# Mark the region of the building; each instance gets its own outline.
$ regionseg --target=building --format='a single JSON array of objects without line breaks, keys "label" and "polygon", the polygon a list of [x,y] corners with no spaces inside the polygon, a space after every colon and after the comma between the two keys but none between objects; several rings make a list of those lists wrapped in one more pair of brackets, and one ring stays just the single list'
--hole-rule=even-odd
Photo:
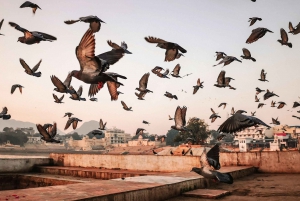
[{"label": "building", "polygon": [[109,142],[107,138],[96,139],[98,138],[94,137],[90,139],[88,135],[86,135],[80,140],[73,140],[73,139],[71,136],[70,138],[66,140],[67,148],[67,149],[76,150],[84,150],[82,151],[97,150],[103,149],[108,145],[110,145],[110,140]]},{"label": "building", "polygon": [[29,140],[25,143],[33,144],[37,144],[42,143],[41,137],[27,137],[28,139]]},{"label": "building", "polygon": [[132,136],[131,135],[126,133],[122,130],[121,129],[113,128],[114,129],[109,129],[105,130],[105,138],[110,144],[114,144],[127,143],[130,139],[131,141]]},{"label": "building", "polygon": [[165,137],[166,136],[161,136],[155,135],[155,141],[149,141],[151,140],[147,138],[143,138],[143,136],[141,135],[139,135],[138,139],[136,139],[128,141],[128,146],[152,146],[159,147],[166,146]]}]

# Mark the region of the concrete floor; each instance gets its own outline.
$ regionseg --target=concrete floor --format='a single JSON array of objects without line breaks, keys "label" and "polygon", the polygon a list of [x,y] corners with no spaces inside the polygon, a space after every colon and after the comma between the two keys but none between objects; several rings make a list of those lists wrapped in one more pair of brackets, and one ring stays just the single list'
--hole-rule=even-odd
[{"label": "concrete floor", "polygon": [[[242,178],[241,178],[236,181],[231,185],[226,184],[222,184],[212,187],[212,189],[221,189],[226,190],[231,192],[231,195],[218,199],[224,201],[230,201],[234,200],[243,201],[298,201],[300,200],[300,174],[255,174]],[[176,198],[165,200],[168,201],[208,201],[212,199],[190,198],[181,196]]]}]

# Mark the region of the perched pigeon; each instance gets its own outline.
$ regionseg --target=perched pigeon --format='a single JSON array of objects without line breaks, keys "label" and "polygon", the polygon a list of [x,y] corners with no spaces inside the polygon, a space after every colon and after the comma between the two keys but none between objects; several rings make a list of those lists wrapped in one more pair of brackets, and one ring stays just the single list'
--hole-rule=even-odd
[{"label": "perched pigeon", "polygon": [[235,114],[230,117],[219,127],[217,131],[219,132],[228,133],[233,133],[238,132],[246,128],[256,125],[262,125],[267,127],[270,128],[270,126],[269,126],[259,119],[252,116],[248,116],[241,114],[247,112],[243,110],[238,110]]},{"label": "perched pigeon", "polygon": [[292,43],[289,43],[288,40],[288,36],[286,32],[282,27],[280,30],[281,36],[281,40],[276,40],[280,43],[282,44],[280,45],[285,45],[291,48],[292,48]]},{"label": "perched pigeon", "polygon": [[282,101],[278,102],[279,104],[277,107],[277,109],[279,109],[283,108],[286,104],[285,102],[280,102]]},{"label": "perched pigeon", "polygon": [[211,108],[212,113],[214,113],[208,118],[211,119],[211,123],[213,123],[217,118],[221,118],[218,114],[217,116],[217,112],[216,114],[215,111]]},{"label": "perched pigeon", "polygon": [[260,78],[261,79],[257,79],[264,82],[266,81],[268,82],[270,81],[266,80],[266,76],[267,72],[266,74],[263,68],[261,71]]},{"label": "perched pigeon", "polygon": [[165,96],[169,98],[170,98],[170,100],[174,98],[174,99],[178,100],[177,96],[170,93],[166,91],[164,95]]},{"label": "perched pigeon", "polygon": [[221,88],[225,88],[226,87],[225,82],[225,74],[226,72],[225,71],[221,71],[217,79],[217,84],[214,84],[214,86]]},{"label": "perched pigeon", "polygon": [[51,142],[60,143],[60,141],[54,139],[55,136],[57,132],[57,126],[55,122],[54,122],[52,127],[49,132],[47,132],[47,128],[46,130],[41,124],[36,124],[37,129],[39,133],[43,136],[41,139],[47,142]]},{"label": "perched pigeon", "polygon": [[265,105],[267,105],[263,103],[259,103],[258,106],[258,108],[261,108]]},{"label": "perched pigeon", "polygon": [[37,9],[38,8],[42,10],[38,5],[31,2],[29,1],[27,1],[23,3],[20,7],[20,8],[24,8],[28,7],[32,8],[32,11],[34,15]]},{"label": "perched pigeon", "polygon": [[179,131],[185,131],[189,130],[185,127],[186,123],[186,115],[187,107],[185,106],[184,105],[181,109],[180,106],[178,106],[175,112],[174,118],[175,116],[174,122],[175,120],[175,125],[173,126],[171,126],[171,128]]},{"label": "perched pigeon", "polygon": [[153,93],[151,90],[147,89],[148,81],[150,74],[151,73],[145,73],[139,81],[139,88],[137,88],[135,89],[141,92],[149,93],[149,92]]},{"label": "perched pigeon", "polygon": [[272,92],[270,92],[267,88],[267,91],[264,95],[264,100],[266,100],[271,97],[275,96],[280,97]]},{"label": "perched pigeon", "polygon": [[5,107],[1,110],[3,111],[0,113],[0,118],[4,119],[2,120],[7,120],[11,118],[11,115],[6,113],[8,112],[8,111],[7,107]]},{"label": "perched pigeon", "polygon": [[250,51],[248,49],[244,48],[242,50],[244,55],[240,56],[244,59],[249,59],[253,61],[254,62],[256,62],[256,59],[252,57]]},{"label": "perched pigeon", "polygon": [[163,49],[166,49],[165,56],[165,60],[163,61],[172,61],[176,59],[181,58],[179,57],[184,55],[180,53],[179,52],[179,51],[183,53],[184,53],[188,52],[183,48],[177,44],[172,42],[168,42],[159,38],[154,38],[156,37],[148,36],[150,37],[145,37],[145,40],[150,43],[157,43],[157,47],[159,47]]},{"label": "perched pigeon", "polygon": [[224,58],[226,56],[228,56],[223,52],[215,52],[216,54],[216,58],[217,56],[216,61],[217,61]]},{"label": "perched pigeon", "polygon": [[72,118],[69,118],[65,126],[64,130],[66,130],[70,127],[71,123],[74,131],[77,127],[78,122],[79,122],[83,121],[75,117],[70,117]]},{"label": "perched pigeon", "polygon": [[205,82],[200,82],[200,78],[198,78],[197,83],[197,85],[192,87],[194,88],[193,93],[194,94],[200,89],[198,88],[203,88],[203,83]]},{"label": "perched pigeon", "polygon": [[21,59],[19,59],[22,66],[25,70],[25,72],[29,75],[35,76],[36,77],[40,77],[42,73],[40,72],[36,72],[38,69],[42,61],[41,59],[32,69],[28,66],[24,60],[20,58]]},{"label": "perched pigeon", "polygon": [[217,144],[206,153],[206,148],[204,148],[204,150],[202,154],[201,155],[200,160],[201,168],[193,167],[191,171],[203,176],[205,178],[209,179],[213,179],[213,180],[229,184],[233,184],[233,179],[231,175],[228,173],[221,173],[215,170],[220,170],[221,166],[219,162],[219,145]]},{"label": "perched pigeon", "polygon": [[76,92],[72,86],[70,86],[69,89],[73,91],[74,91],[69,98],[73,100],[83,101],[87,101],[86,100],[85,98],[81,98],[83,88],[81,87],[83,86],[80,86],[77,92]]},{"label": "perched pigeon", "polygon": [[296,27],[293,27],[292,23],[290,21],[289,23],[289,31],[290,29],[289,33],[293,33],[291,34],[295,35],[297,34],[300,33],[300,21]]},{"label": "perched pigeon", "polygon": [[227,103],[221,103],[218,107],[224,106],[223,107],[223,109],[225,109],[227,105]]},{"label": "perched pigeon", "polygon": [[142,128],[138,128],[136,131],[136,135],[142,135],[144,130],[146,130]]},{"label": "perched pigeon", "polygon": [[99,31],[101,27],[101,23],[105,23],[105,22],[101,20],[101,19],[96,16],[90,15],[91,16],[81,17],[80,16],[79,20],[68,20],[63,22],[68,25],[73,24],[80,21],[83,22],[88,23],[90,24],[90,28],[93,32],[94,33]]},{"label": "perched pigeon", "polygon": [[17,84],[13,85],[12,84],[11,90],[11,94],[13,94],[17,87],[18,88],[19,88],[20,93],[22,94],[22,88],[25,88],[21,85]]},{"label": "perched pigeon", "polygon": [[[5,19],[2,19],[0,23],[0,31],[4,20]],[[0,35],[4,35],[3,36],[5,35],[0,33]]]},{"label": "perched pigeon", "polygon": [[280,121],[278,121],[278,116],[276,119],[272,118],[272,123],[269,124],[280,125]]},{"label": "perched pigeon", "polygon": [[266,28],[264,28],[258,27],[260,28],[253,29],[251,34],[247,40],[246,39],[246,43],[250,44],[256,41],[260,38],[261,38],[268,32],[274,33]]},{"label": "perched pigeon", "polygon": [[266,90],[261,90],[260,88],[256,87],[256,93],[257,95],[262,92]]},{"label": "perched pigeon", "polygon": [[147,124],[149,125],[150,123],[144,120],[143,119],[142,123]]},{"label": "perched pigeon", "polygon": [[102,131],[98,130],[93,130],[92,133],[94,136],[97,135],[103,135],[104,133]]},{"label": "perched pigeon", "polygon": [[260,99],[256,96],[258,95],[255,95],[255,102],[259,102]]},{"label": "perched pigeon", "polygon": [[217,64],[212,66],[214,67],[223,63],[224,63],[223,67],[227,65],[228,65],[234,61],[237,61],[242,63],[243,62],[235,57],[231,56],[225,56],[222,61],[221,61]]},{"label": "perched pigeon", "polygon": [[107,121],[104,125],[102,119],[100,119],[99,124],[99,128],[97,129],[101,130],[105,130],[105,128],[107,123]]},{"label": "perched pigeon", "polygon": [[272,100],[271,103],[271,107],[277,107],[275,105],[276,103],[277,102]]},{"label": "perched pigeon", "polygon": [[71,74],[68,74],[68,75],[64,82],[60,82],[62,81],[59,79],[54,75],[50,76],[51,80],[53,84],[56,88],[53,89],[56,91],[62,93],[77,93],[73,90],[70,90],[70,85],[72,78]]},{"label": "perched pigeon", "polygon": [[53,102],[58,103],[64,103],[62,101],[64,97],[64,95],[62,95],[62,97],[58,99],[58,97],[54,94],[53,93],[53,98],[56,100]]},{"label": "perched pigeon", "polygon": [[257,20],[261,21],[262,19],[263,18],[253,17],[251,19],[250,17],[248,22],[250,22],[250,25],[248,26],[252,26]]},{"label": "perched pigeon", "polygon": [[90,101],[96,101],[97,103],[98,99],[96,98],[90,98]]},{"label": "perched pigeon", "polygon": [[69,112],[68,112],[66,113],[65,113],[64,117],[68,116],[69,118],[74,114]]},{"label": "perched pigeon", "polygon": [[124,110],[128,111],[132,111],[132,107],[128,107],[125,103],[126,102],[121,101],[121,103],[123,107]]},{"label": "perched pigeon", "polygon": [[174,68],[171,75],[174,77],[178,78],[182,78],[179,74],[181,68],[180,64],[177,64]]},{"label": "perched pigeon", "polygon": [[24,34],[24,36],[23,37],[19,37],[17,42],[25,43],[25,44],[29,45],[37,43],[39,43],[42,41],[47,41],[52,42],[53,40],[57,40],[57,38],[48,34],[40,32],[34,31],[31,32],[21,27],[17,24],[13,22],[9,22],[9,24],[17,30],[23,32]]}]

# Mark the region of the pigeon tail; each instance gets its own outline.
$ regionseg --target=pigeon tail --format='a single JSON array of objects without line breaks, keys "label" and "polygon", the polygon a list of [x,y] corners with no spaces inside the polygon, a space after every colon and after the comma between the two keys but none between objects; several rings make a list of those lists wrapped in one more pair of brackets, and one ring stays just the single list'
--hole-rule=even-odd
[{"label": "pigeon tail", "polygon": [[251,60],[254,62],[256,62],[256,59],[251,57]]},{"label": "pigeon tail", "polygon": [[222,173],[215,171],[216,172],[212,172],[220,182],[221,182],[229,184],[233,184],[233,180],[232,176],[228,173]]},{"label": "pigeon tail", "polygon": [[291,48],[292,48],[292,43],[287,43],[287,46]]}]

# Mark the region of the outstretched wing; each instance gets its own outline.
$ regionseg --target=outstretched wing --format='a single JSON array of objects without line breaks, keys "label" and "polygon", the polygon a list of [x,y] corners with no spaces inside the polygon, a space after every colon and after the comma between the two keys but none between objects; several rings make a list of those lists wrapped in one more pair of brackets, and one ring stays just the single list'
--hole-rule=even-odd
[{"label": "outstretched wing", "polygon": [[59,101],[58,97],[54,94],[53,93],[53,97],[57,103],[58,101],[59,103]]},{"label": "outstretched wing", "polygon": [[150,36],[147,37],[145,37],[145,40],[150,43],[166,43],[168,42],[162,39]]},{"label": "outstretched wing", "polygon": [[74,118],[69,118],[65,126],[64,130],[68,129],[73,122],[74,120]]},{"label": "outstretched wing", "polygon": [[78,96],[80,97],[82,94],[83,89],[82,86],[80,86],[77,92]]},{"label": "outstretched wing", "polygon": [[52,82],[58,89],[62,91],[65,90],[66,87],[65,86],[61,81],[62,80],[58,79],[55,75],[51,75],[53,76],[50,76]]},{"label": "outstretched wing", "polygon": [[108,64],[112,65],[119,61],[124,55],[124,51],[121,49],[111,49],[113,50],[97,55],[97,57],[104,60],[108,62]]},{"label": "outstretched wing", "polygon": [[41,124],[36,124],[37,129],[41,135],[46,139],[44,140],[50,140],[51,139],[51,135],[50,137],[49,133],[47,133],[46,128],[45,130]]},{"label": "outstretched wing", "polygon": [[224,85],[225,83],[225,71],[221,71],[217,79],[217,83],[220,85]]},{"label": "outstretched wing", "polygon": [[174,115],[175,119],[174,117],[175,122],[175,126],[177,126],[181,127],[185,124],[182,123],[184,123],[182,117],[182,108],[181,110],[180,106],[178,106],[175,112],[175,117]]},{"label": "outstretched wing", "polygon": [[288,36],[286,32],[283,28],[280,29],[281,37],[282,41],[284,42],[288,42]]},{"label": "outstretched wing", "polygon": [[32,72],[36,72],[38,69],[42,61],[42,59],[32,68]]},{"label": "outstretched wing", "polygon": [[251,54],[249,50],[245,48],[242,49],[244,55],[247,57],[251,57]]},{"label": "outstretched wing", "polygon": [[26,73],[31,75],[33,72],[32,70],[22,58],[19,59],[19,60],[23,68],[25,69]]},{"label": "outstretched wing", "polygon": [[219,170],[221,167],[219,161],[219,145],[217,144],[209,150],[206,155],[207,159],[208,162],[210,166],[212,166],[215,170]]},{"label": "outstretched wing", "polygon": [[4,19],[2,19],[0,23],[0,29],[1,29]]},{"label": "outstretched wing", "polygon": [[53,138],[56,136],[57,132],[57,126],[56,122],[54,122],[52,128],[51,126],[51,131],[49,133],[52,139]]},{"label": "outstretched wing", "polygon": [[16,85],[12,85],[11,90],[11,94],[13,94],[15,90],[18,86]]},{"label": "outstretched wing", "polygon": [[7,107],[4,107],[1,113],[0,114],[4,114],[3,115],[7,114],[8,110]]},{"label": "outstretched wing", "polygon": [[110,40],[107,41],[107,42],[109,46],[110,46],[114,49],[124,49],[118,45],[115,43],[114,43]]},{"label": "outstretched wing", "polygon": [[181,108],[181,113],[183,125],[184,127],[186,124],[186,115],[187,107],[185,106],[183,106],[182,110]]},{"label": "outstretched wing", "polygon": [[[119,87],[117,83],[115,82],[107,81],[107,85],[109,93],[110,93],[111,98],[112,102],[114,100],[118,100],[118,95],[117,88]],[[114,78],[117,80],[117,77]]]},{"label": "outstretched wing", "polygon": [[148,77],[149,79],[150,73],[145,73],[142,77],[139,82],[139,88],[143,90],[147,89]]},{"label": "outstretched wing", "polygon": [[29,32],[26,34],[30,33],[29,34],[31,33],[27,30],[21,27],[17,24],[13,22],[9,22],[9,24],[17,30],[23,32],[25,35],[25,32]]},{"label": "outstretched wing", "polygon": [[121,101],[122,106],[126,109],[128,109],[128,108],[124,101]]}]

